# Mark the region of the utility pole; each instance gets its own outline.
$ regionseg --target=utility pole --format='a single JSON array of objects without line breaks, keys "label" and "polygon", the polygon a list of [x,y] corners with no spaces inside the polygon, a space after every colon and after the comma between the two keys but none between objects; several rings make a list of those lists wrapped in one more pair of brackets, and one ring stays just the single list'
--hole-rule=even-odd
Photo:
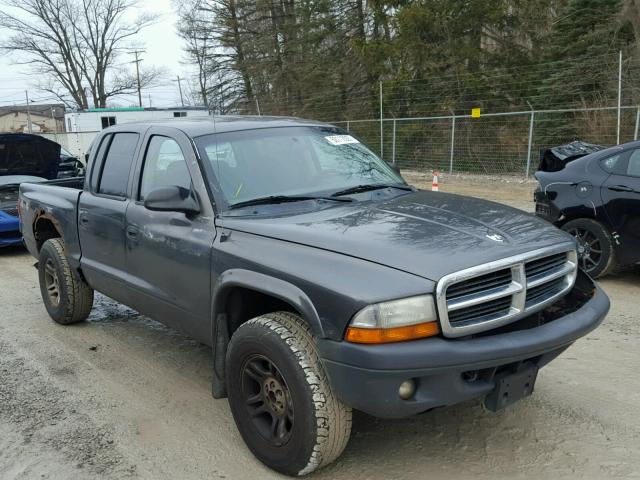
[{"label": "utility pole", "polygon": [[139,54],[144,52],[140,50],[134,50],[134,51],[130,53],[133,53],[135,57],[136,70],[137,84],[137,89],[139,102],[139,106],[142,107],[141,87],[140,82],[139,63],[143,60],[137,56],[139,55]]},{"label": "utility pole", "polygon": [[58,141],[58,133],[57,122],[54,113],[54,108],[52,105],[51,110],[51,117],[54,124],[54,130],[56,142]]},{"label": "utility pole", "polygon": [[28,133],[31,134],[32,132],[32,127],[30,109],[30,104],[27,90],[25,90],[26,102],[27,117],[28,125]]},{"label": "utility pole", "polygon": [[179,89],[180,99],[182,107],[184,107],[183,93],[182,92],[181,85],[181,81],[180,76],[177,76],[177,80]]}]

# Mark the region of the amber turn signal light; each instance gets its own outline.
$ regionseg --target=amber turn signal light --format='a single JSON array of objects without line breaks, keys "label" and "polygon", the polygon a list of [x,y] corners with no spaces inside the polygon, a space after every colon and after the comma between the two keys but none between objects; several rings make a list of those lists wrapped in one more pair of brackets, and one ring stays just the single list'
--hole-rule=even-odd
[{"label": "amber turn signal light", "polygon": [[354,343],[369,344],[379,344],[399,342],[429,337],[439,334],[439,328],[437,322],[426,322],[413,325],[390,328],[362,328],[350,326],[346,332],[345,339],[350,342]]}]

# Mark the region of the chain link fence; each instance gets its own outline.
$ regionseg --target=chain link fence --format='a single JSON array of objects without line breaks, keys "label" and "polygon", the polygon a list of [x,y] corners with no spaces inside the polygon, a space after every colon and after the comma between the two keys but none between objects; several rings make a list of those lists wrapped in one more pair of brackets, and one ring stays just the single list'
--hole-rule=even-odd
[{"label": "chain link fence", "polygon": [[[602,145],[615,145],[617,141],[617,107],[594,107],[588,108],[526,111],[482,114],[477,119],[469,115],[342,121],[332,123],[347,130],[360,138],[386,160],[406,169],[425,172],[436,170],[444,172],[501,175],[532,175],[537,167],[541,150],[578,139]],[[620,109],[620,143],[637,139],[640,115],[640,107],[623,105]]]}]

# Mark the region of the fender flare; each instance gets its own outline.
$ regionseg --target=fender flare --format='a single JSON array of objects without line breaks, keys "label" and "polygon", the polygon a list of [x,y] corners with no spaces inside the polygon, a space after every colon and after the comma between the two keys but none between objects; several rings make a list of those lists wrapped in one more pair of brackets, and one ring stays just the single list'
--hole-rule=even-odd
[{"label": "fender flare", "polygon": [[[212,313],[213,325],[211,329],[215,330],[216,319],[220,311],[220,307],[226,299],[226,295],[232,287],[240,287],[258,291],[262,293],[276,297],[292,305],[309,325],[314,335],[320,338],[324,338],[324,331],[318,314],[313,304],[309,298],[300,288],[286,281],[263,274],[244,269],[230,269],[221,274],[214,287],[212,298]],[[211,337],[215,339],[214,330]]]},{"label": "fender flare", "polygon": [[263,274],[244,269],[230,269],[221,274],[215,284],[212,295],[211,330],[211,341],[213,357],[213,374],[212,391],[214,398],[226,398],[225,360],[226,356],[226,349],[230,338],[225,317],[220,307],[225,304],[226,297],[233,287],[240,287],[257,291],[278,298],[294,307],[297,311],[309,325],[314,335],[319,338],[324,338],[324,331],[318,314],[313,304],[307,295],[298,287],[283,280]]}]

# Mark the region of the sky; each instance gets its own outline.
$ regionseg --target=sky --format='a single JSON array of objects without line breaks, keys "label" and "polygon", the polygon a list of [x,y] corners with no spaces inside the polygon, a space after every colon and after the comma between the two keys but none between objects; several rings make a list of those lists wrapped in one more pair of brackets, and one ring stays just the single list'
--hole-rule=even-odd
[{"label": "sky", "polygon": [[[146,52],[140,56],[142,67],[148,66],[164,67],[168,72],[161,85],[142,91],[143,106],[166,107],[180,105],[180,99],[176,77],[179,75],[184,78],[193,72],[184,62],[184,56],[182,50],[182,41],[176,34],[176,24],[177,18],[171,0],[139,0],[140,8],[145,11],[161,14],[160,21],[141,32],[135,39],[136,46],[141,45]],[[32,79],[27,66],[16,65],[15,60],[20,58],[18,53],[0,55],[0,106],[15,104],[25,104],[25,90],[29,90],[29,96],[33,103],[58,103],[50,94],[37,89],[37,82]],[[137,94],[128,96],[122,96],[113,100],[120,106],[137,105]],[[9,33],[0,29],[0,39],[6,38]],[[118,63],[124,63],[129,59],[123,55],[118,59]],[[186,81],[182,81],[183,92],[186,90]],[[137,13],[131,12],[134,17]]]}]

